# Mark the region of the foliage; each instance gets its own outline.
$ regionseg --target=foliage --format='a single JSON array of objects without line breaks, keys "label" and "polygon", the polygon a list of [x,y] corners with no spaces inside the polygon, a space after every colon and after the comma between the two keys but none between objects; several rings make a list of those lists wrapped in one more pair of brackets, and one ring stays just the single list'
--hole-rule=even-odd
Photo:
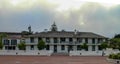
[{"label": "foliage", "polygon": [[87,43],[83,43],[83,45],[81,45],[81,48],[87,50],[88,48],[88,47]]},{"label": "foliage", "polygon": [[41,50],[45,48],[46,46],[44,41],[42,40],[40,40],[37,45],[38,50]]},{"label": "foliage", "polygon": [[109,46],[114,49],[120,49],[120,38],[114,38],[110,40],[110,42]]},{"label": "foliage", "polygon": [[8,36],[7,35],[6,33],[2,33],[1,35],[0,33],[0,49],[4,48],[3,47],[2,39]]},{"label": "foliage", "polygon": [[117,34],[113,37],[116,38],[120,38],[120,34]]},{"label": "foliage", "polygon": [[108,43],[107,42],[103,42],[102,44],[101,42],[100,48],[105,49],[108,47]]},{"label": "foliage", "polygon": [[25,42],[20,42],[18,45],[19,50],[26,50],[26,46]]},{"label": "foliage", "polygon": [[110,54],[109,57],[111,59],[120,59],[120,53],[116,53],[118,54]]},{"label": "foliage", "polygon": [[0,49],[4,48],[3,47],[3,44],[0,40]]},{"label": "foliage", "polygon": [[22,36],[33,34],[27,31],[23,31],[21,32]]}]

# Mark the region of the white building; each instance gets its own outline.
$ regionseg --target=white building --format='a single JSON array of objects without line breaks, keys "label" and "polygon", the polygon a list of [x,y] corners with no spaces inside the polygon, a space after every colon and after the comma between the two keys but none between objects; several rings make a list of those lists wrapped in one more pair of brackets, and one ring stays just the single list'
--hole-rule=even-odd
[{"label": "white building", "polygon": [[17,44],[19,44],[21,39],[22,39],[21,34],[22,33],[12,32],[0,32],[1,35],[3,33],[7,34],[7,37],[6,37],[2,39],[3,43],[4,47],[3,45],[3,50],[18,50]]},{"label": "white building", "polygon": [[[49,31],[45,30],[44,32],[42,32],[30,35],[27,35],[24,40],[25,40],[26,48],[26,50],[38,50],[37,46],[38,42],[42,39],[44,42],[45,40],[46,46],[46,50],[51,50],[58,53],[62,52],[66,52],[67,53],[71,50],[75,51],[77,50],[81,50],[80,44],[81,45],[83,45],[83,43],[87,43],[88,47],[89,48],[85,50],[90,51],[95,51],[100,50],[99,44],[100,45],[103,41],[104,43],[107,39],[106,37],[90,32],[79,32],[75,30],[76,31],[69,31],[61,30],[63,31],[59,31],[58,32],[57,27],[55,23],[51,26],[51,30]],[[23,37],[21,35],[23,34],[19,33],[13,33],[7,32],[9,33],[5,33],[9,36],[8,37],[3,39],[3,43],[4,45],[3,50],[18,50],[17,44],[19,44],[21,39],[23,39]],[[31,31],[31,27],[29,27],[29,31]]]},{"label": "white building", "polygon": [[81,46],[83,43],[87,43],[88,47],[87,51],[95,51],[100,50],[99,44],[100,45],[103,41],[104,43],[107,39],[106,37],[90,32],[80,32],[76,31],[76,30],[72,32],[73,31],[69,31],[61,30],[63,31],[59,31],[58,32],[57,27],[55,23],[51,26],[51,31],[48,31],[46,30],[43,32],[38,33],[27,36],[25,40],[26,42],[26,50],[37,50],[37,44],[41,39],[45,41],[47,48],[46,46],[46,50],[53,50],[53,51],[58,53],[63,52],[67,52],[67,53],[71,50],[81,50],[80,44]]}]

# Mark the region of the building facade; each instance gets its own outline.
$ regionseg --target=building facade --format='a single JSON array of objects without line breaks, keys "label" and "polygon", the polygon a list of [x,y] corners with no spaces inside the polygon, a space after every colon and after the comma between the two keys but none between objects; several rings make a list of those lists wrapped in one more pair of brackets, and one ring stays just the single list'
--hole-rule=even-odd
[{"label": "building facade", "polygon": [[[100,45],[103,42],[107,41],[107,38],[103,36],[90,32],[80,32],[76,30],[74,31],[69,31],[61,30],[63,31],[58,31],[56,24],[55,23],[51,26],[51,30],[49,31],[46,30],[42,32],[29,35],[25,36],[24,39],[26,46],[26,50],[38,50],[37,45],[40,40],[43,40],[45,42],[46,46],[45,50],[46,49],[47,50],[51,50],[55,52],[53,53],[61,53],[66,52],[64,53],[69,53],[69,51],[74,50],[74,51],[78,51],[82,50],[81,45],[83,45],[85,42],[88,46],[89,47],[85,50],[88,51],[97,51],[101,50]],[[18,45],[23,38],[21,35],[21,33],[13,33],[15,34],[10,34],[9,37],[3,39],[3,43],[4,45],[3,49],[6,50],[18,50],[17,43]],[[29,29],[31,32],[31,27]]]},{"label": "building facade", "polygon": [[56,53],[67,52],[67,53],[71,50],[78,51],[82,50],[81,46],[79,46],[84,44],[82,43],[86,43],[88,45],[88,49],[87,47],[86,51],[97,51],[101,50],[100,46],[99,46],[101,43],[106,41],[107,39],[106,37],[90,32],[80,32],[76,30],[74,31],[69,31],[61,30],[63,31],[58,31],[56,24],[55,23],[51,26],[51,30],[49,31],[46,30],[43,32],[38,33],[27,36],[26,39],[27,50],[37,50],[37,43],[42,39],[46,44],[46,50],[51,50],[55,52]]},{"label": "building facade", "polygon": [[22,36],[21,37],[21,33],[13,32],[0,32],[0,34],[6,34],[8,36],[2,39],[3,45],[3,50],[18,50],[17,44],[19,44],[21,40]]}]

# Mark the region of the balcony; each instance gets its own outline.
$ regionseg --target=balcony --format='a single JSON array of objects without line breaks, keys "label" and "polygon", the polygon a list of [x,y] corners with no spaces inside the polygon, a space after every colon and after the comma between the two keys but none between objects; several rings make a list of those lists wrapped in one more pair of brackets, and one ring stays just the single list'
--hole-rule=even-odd
[{"label": "balcony", "polygon": [[27,43],[29,42],[25,43],[27,45],[37,45],[39,43]]},{"label": "balcony", "polygon": [[46,41],[46,44],[53,45],[79,45],[83,43],[78,42],[72,42],[66,41],[62,42],[64,41],[59,42],[59,41],[56,43],[52,43],[54,42],[47,43]]}]

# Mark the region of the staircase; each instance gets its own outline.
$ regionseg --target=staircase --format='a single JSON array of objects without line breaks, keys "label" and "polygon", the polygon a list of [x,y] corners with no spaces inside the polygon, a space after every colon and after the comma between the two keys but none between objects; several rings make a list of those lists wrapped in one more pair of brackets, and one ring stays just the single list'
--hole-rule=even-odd
[{"label": "staircase", "polygon": [[69,53],[53,53],[52,56],[69,56]]}]

